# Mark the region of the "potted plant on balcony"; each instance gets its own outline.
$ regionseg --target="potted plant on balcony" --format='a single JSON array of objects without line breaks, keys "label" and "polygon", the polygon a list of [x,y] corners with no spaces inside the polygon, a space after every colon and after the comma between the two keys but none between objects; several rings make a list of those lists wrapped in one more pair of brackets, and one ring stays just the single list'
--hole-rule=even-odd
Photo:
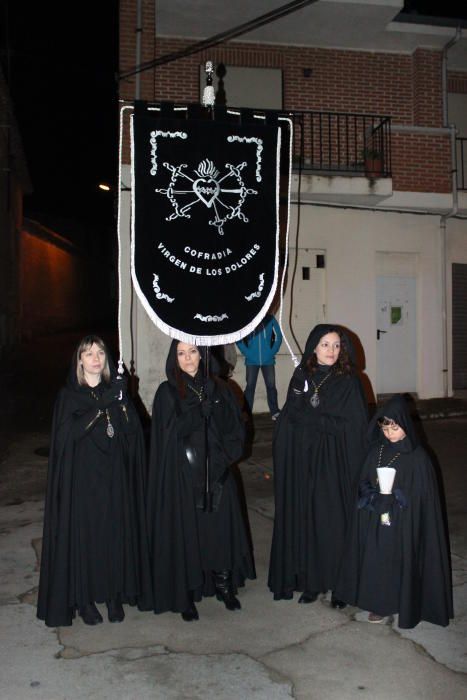
[{"label": "potted plant on balcony", "polygon": [[383,154],[378,148],[371,146],[367,146],[362,151],[362,157],[364,164],[365,173],[367,177],[374,178],[381,176],[383,169]]}]

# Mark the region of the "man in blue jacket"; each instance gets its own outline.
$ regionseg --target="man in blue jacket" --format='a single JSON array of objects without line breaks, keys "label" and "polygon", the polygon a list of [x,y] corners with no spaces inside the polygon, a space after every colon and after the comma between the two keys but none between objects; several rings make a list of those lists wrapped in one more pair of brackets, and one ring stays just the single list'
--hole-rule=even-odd
[{"label": "man in blue jacket", "polygon": [[245,398],[251,413],[253,410],[254,396],[259,370],[261,369],[266,387],[268,404],[272,419],[276,420],[279,414],[277,394],[275,383],[275,356],[282,344],[282,335],[279,325],[274,316],[268,314],[253,332],[237,343],[238,348],[245,357],[246,373],[246,381]]}]

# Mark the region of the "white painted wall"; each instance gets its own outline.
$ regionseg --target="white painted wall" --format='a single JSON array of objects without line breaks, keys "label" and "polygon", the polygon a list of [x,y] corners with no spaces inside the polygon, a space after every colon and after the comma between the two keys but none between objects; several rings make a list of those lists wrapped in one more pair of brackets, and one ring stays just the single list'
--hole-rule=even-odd
[{"label": "white painted wall", "polygon": [[[150,412],[155,392],[160,383],[165,380],[165,362],[171,340],[166,336],[152,323],[137,297],[133,292],[133,328],[135,369],[140,381],[139,389],[141,398]],[[121,287],[122,305],[121,322],[123,359],[129,369],[132,355],[131,350],[131,332],[130,325],[131,291],[132,287],[130,269],[130,192],[122,192],[121,219]],[[131,181],[129,166],[124,166],[122,172],[122,182],[128,186]]]},{"label": "white painted wall", "polygon": [[457,128],[459,137],[467,137],[467,95],[455,93],[448,93],[448,119],[450,124],[454,124]]},{"label": "white painted wall", "polygon": [[[405,274],[406,253],[415,254],[417,262],[417,391],[420,398],[441,397],[443,390],[442,363],[441,252],[440,215],[390,212],[304,204],[301,209],[298,246],[326,252],[325,287],[326,321],[344,324],[359,337],[366,355],[366,373],[374,387],[376,375],[376,304],[375,299],[378,252],[394,252],[391,270]],[[169,341],[150,321],[134,295],[134,325],[136,372],[140,379],[140,394],[146,406],[150,409],[155,390],[165,376],[165,362]],[[122,220],[122,323],[124,360],[129,365],[130,355],[129,310],[130,306],[129,193],[123,193]],[[450,300],[450,264],[454,262],[467,262],[467,219],[449,219],[447,226],[447,293]],[[277,358],[276,376],[280,403],[284,402],[293,365],[284,342]],[[255,398],[255,412],[267,411],[266,394],[263,381],[260,375]],[[297,209],[293,204],[290,242],[292,256],[289,269],[293,264]],[[239,356],[234,378],[243,389],[245,374],[243,358]],[[310,329],[319,310],[315,308],[317,301],[311,298],[305,308],[309,309]],[[448,301],[448,339],[451,331],[451,305]],[[287,308],[284,317],[284,328],[289,336]],[[129,181],[129,171],[127,167],[124,171],[124,181]]]},{"label": "white painted wall", "polygon": [[439,216],[392,213],[374,210],[365,210],[310,206],[301,206],[301,245],[327,248],[326,296],[327,300],[327,321],[343,324],[357,334],[364,348],[366,357],[366,372],[374,387],[376,375],[376,310],[375,306],[376,278],[376,256],[377,252],[412,253],[418,254],[418,291],[417,308],[418,318],[417,359],[418,373],[417,390],[420,397],[439,396],[442,389],[441,363],[442,345],[441,340],[440,247]]}]

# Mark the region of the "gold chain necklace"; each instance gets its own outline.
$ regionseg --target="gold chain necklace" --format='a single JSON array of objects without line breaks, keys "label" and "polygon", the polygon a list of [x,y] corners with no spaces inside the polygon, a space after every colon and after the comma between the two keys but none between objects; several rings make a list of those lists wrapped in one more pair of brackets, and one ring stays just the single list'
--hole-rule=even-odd
[{"label": "gold chain necklace", "polygon": [[320,403],[319,394],[319,390],[324,383],[331,375],[333,371],[329,371],[317,386],[311,377],[311,382],[314,388],[314,391],[310,399],[310,403],[313,408],[318,407]]}]

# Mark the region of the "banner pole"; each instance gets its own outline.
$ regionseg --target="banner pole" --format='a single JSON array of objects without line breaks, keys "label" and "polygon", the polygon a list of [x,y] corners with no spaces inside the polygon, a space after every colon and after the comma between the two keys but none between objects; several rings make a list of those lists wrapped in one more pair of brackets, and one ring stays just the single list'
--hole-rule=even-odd
[{"label": "banner pole", "polygon": [[[212,505],[212,496],[210,474],[209,445],[209,432],[210,416],[204,416],[204,422],[205,450],[204,497],[203,510],[210,513],[213,510]],[[210,400],[208,388],[209,384],[209,372],[210,350],[208,346],[205,346],[204,351],[204,374],[205,400]]]}]

